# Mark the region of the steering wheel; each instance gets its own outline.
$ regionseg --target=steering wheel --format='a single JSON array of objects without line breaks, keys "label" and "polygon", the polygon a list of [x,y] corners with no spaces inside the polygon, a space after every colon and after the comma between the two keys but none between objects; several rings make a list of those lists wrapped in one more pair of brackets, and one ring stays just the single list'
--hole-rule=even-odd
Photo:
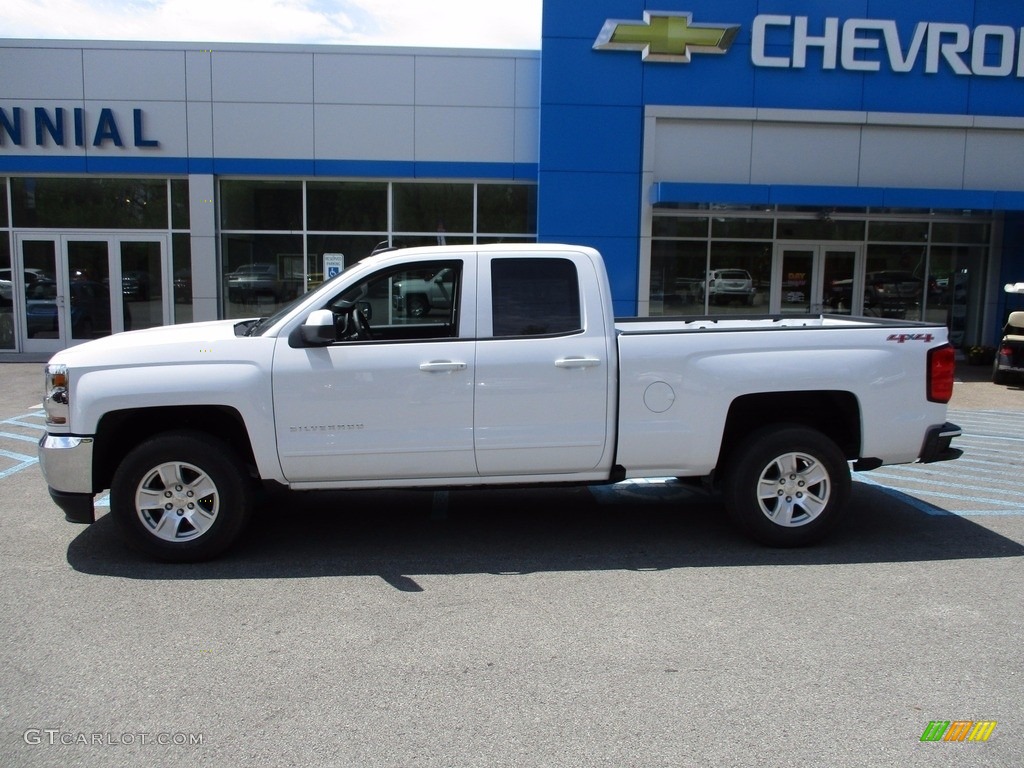
[{"label": "steering wheel", "polygon": [[369,323],[365,315],[358,308],[358,306],[353,306],[351,310],[351,316],[355,327],[356,337],[362,340],[372,340],[374,337]]}]

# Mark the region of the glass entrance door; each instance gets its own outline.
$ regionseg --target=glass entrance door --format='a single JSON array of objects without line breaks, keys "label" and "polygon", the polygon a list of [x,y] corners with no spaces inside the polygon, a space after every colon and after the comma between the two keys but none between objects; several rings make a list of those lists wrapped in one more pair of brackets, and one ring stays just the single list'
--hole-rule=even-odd
[{"label": "glass entrance door", "polygon": [[165,290],[166,276],[171,272],[163,266],[167,252],[165,239],[148,237],[132,238],[122,236],[117,238],[117,258],[120,276],[120,295],[123,305],[120,316],[123,320],[123,330],[134,330],[158,326],[173,322],[170,315],[171,309],[165,297],[173,294]]},{"label": "glass entrance door", "polygon": [[859,274],[862,270],[862,245],[792,244],[780,243],[776,245],[772,298],[770,309],[771,313],[794,314],[859,314],[863,309],[862,291],[856,286],[860,281]]},{"label": "glass entrance door", "polygon": [[170,322],[169,309],[164,301],[166,238],[157,236],[100,235],[17,235],[16,272],[23,275],[22,283],[16,287],[20,341],[24,352],[51,354],[65,347],[125,330],[149,327]]}]

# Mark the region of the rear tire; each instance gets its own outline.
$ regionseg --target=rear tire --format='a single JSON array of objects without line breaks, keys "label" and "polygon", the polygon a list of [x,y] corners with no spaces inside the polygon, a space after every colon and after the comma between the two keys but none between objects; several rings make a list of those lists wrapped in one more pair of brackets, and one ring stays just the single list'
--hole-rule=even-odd
[{"label": "rear tire", "polygon": [[129,544],[150,557],[173,562],[193,562],[212,558],[222,553],[237,539],[249,518],[253,504],[253,486],[243,463],[233,449],[222,441],[200,432],[176,431],[153,436],[130,451],[115,472],[111,485],[111,514]]},{"label": "rear tire", "polygon": [[997,385],[1005,385],[1009,383],[1009,378],[1006,372],[999,370],[998,358],[993,365],[992,378],[992,382]]},{"label": "rear tire", "polygon": [[846,458],[834,442],[817,430],[795,425],[776,425],[760,429],[745,438],[743,445],[729,458],[722,495],[730,517],[752,538],[765,545],[779,547],[803,546],[819,540],[834,526],[845,509],[850,491],[850,470]]}]

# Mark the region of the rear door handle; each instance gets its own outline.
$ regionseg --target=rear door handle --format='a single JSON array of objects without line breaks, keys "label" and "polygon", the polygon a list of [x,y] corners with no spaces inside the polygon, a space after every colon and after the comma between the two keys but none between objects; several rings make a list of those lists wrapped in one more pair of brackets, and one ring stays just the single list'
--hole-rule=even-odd
[{"label": "rear door handle", "polygon": [[430,372],[447,372],[464,370],[468,367],[466,363],[447,360],[437,360],[423,363],[419,367],[421,371]]},{"label": "rear door handle", "polygon": [[586,357],[568,357],[555,360],[555,366],[559,368],[589,368],[598,366],[601,362],[600,358]]}]

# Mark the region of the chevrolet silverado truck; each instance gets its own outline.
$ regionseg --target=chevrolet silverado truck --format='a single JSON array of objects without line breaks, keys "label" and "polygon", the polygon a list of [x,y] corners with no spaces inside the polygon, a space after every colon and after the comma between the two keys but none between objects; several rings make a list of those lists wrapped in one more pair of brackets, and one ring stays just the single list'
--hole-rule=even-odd
[{"label": "chevrolet silverado truck", "polygon": [[[40,464],[52,498],[72,523],[93,522],[95,494],[110,489],[110,514],[129,543],[156,559],[190,562],[219,555],[247,524],[258,491],[274,484],[296,490],[602,484],[634,478],[691,478],[720,488],[726,512],[753,538],[770,546],[799,546],[818,540],[841,517],[850,491],[850,472],[897,463],[934,462],[959,456],[951,441],[961,430],[946,421],[946,404],[952,395],[954,358],[944,326],[891,320],[825,316],[701,317],[614,319],[608,278],[598,251],[584,247],[536,244],[416,248],[366,258],[271,316],[154,328],[109,336],[58,352],[45,367],[46,432],[39,442]],[[393,287],[425,275],[450,274],[452,299],[447,310],[416,318],[395,310]]]}]

